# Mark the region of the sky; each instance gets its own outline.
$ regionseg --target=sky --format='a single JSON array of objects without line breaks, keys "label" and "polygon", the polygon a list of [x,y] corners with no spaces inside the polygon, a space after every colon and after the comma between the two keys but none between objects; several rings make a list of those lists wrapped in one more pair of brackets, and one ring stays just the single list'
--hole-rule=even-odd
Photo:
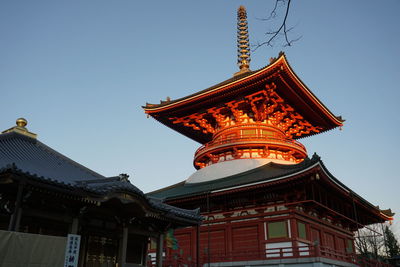
[{"label": "sky", "polygon": [[[272,21],[263,21],[273,9],[274,1],[257,0],[247,1],[229,0],[177,1],[89,0],[85,1],[3,0],[0,4],[0,131],[14,126],[16,118],[23,117],[28,120],[28,129],[37,134],[40,141],[89,168],[106,176],[113,176],[123,173],[129,174],[131,182],[146,193],[184,180],[194,172],[193,154],[200,145],[145,115],[141,107],[147,103],[156,103],[167,98],[176,99],[202,90],[229,78],[238,70],[236,63],[236,9],[245,4],[248,13],[250,40],[252,44],[266,40],[265,32],[275,28],[282,18],[282,14]],[[316,151],[333,175],[350,188],[370,202],[400,214],[399,140],[400,120],[399,114],[400,40],[400,1],[332,1],[305,0],[292,2],[288,20],[288,26],[295,26],[288,36],[292,39],[302,38],[290,47],[283,47],[282,39],[276,41],[273,47],[264,46],[252,52],[251,70],[267,66],[271,57],[277,57],[280,50],[284,51],[290,64],[296,73],[318,98],[336,115],[341,115],[346,121],[342,130],[338,129],[300,140],[306,147],[310,156]],[[400,229],[400,224],[396,215],[394,224]]]}]

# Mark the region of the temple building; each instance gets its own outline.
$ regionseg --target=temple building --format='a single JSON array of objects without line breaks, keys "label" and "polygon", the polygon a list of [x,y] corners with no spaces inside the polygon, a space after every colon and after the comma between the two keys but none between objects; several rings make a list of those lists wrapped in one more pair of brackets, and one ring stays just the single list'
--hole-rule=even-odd
[{"label": "temple building", "polygon": [[[201,218],[197,210],[187,210],[174,207],[146,195],[131,183],[125,173],[114,177],[105,177],[79,164],[40,142],[35,134],[28,131],[26,119],[17,119],[17,125],[0,133],[0,266],[39,266],[121,267],[148,266],[147,248],[150,237],[157,241],[157,266],[162,266],[162,247],[164,234],[168,229],[198,225]],[[78,265],[63,265],[65,246],[61,241],[61,247],[50,246],[47,242],[34,245],[45,236],[65,237],[69,234],[81,235]],[[48,257],[54,258],[55,254],[59,255],[50,265]],[[35,255],[39,251],[42,256]],[[32,243],[30,248],[27,240]],[[13,242],[17,240],[23,243]]]},{"label": "temple building", "polygon": [[145,113],[172,129],[202,144],[195,153],[193,163],[197,171],[184,181],[147,194],[164,200],[169,204],[188,209],[199,208],[205,219],[200,228],[187,227],[174,232],[180,246],[178,250],[167,249],[167,257],[177,264],[189,264],[194,262],[211,266],[257,266],[282,265],[315,266],[350,266],[361,265],[355,257],[354,231],[367,225],[392,220],[391,210],[380,210],[346,186],[329,171],[317,154],[309,157],[305,146],[297,140],[343,126],[343,118],[333,114],[311,91],[301,80],[290,66],[284,53],[280,53],[277,58],[272,58],[267,66],[254,71],[250,69],[250,53],[246,9],[241,6],[238,10],[238,35],[237,42],[239,71],[231,78],[208,88],[180,99],[163,101],[159,104],[145,104]]}]

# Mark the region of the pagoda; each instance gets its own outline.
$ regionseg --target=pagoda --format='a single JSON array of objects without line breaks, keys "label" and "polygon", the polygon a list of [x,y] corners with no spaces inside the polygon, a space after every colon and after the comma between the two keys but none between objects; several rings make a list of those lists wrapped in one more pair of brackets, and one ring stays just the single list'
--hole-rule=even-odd
[{"label": "pagoda", "polygon": [[167,250],[167,257],[187,263],[193,262],[215,266],[262,266],[280,264],[300,264],[310,266],[316,263],[343,266],[357,263],[354,253],[354,231],[367,225],[391,220],[393,215],[390,210],[382,211],[352,191],[331,174],[316,153],[309,159],[305,146],[297,140],[343,126],[344,120],[330,111],[311,91],[294,72],[283,52],[276,58],[271,58],[268,65],[255,71],[250,70],[250,53],[246,9],[242,6],[238,8],[237,35],[238,63],[239,70],[229,79],[181,99],[162,101],[158,104],[145,104],[145,113],[167,126],[202,144],[195,153],[193,165],[198,170],[186,180],[174,185],[149,193],[153,197],[164,199],[168,203],[183,208],[199,208],[205,219],[200,228],[189,227],[175,232],[180,246],[180,251]]}]

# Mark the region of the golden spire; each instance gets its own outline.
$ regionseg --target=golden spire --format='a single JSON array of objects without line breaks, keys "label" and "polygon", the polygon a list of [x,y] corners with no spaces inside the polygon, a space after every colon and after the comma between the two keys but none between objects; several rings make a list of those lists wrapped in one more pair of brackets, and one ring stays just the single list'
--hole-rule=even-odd
[{"label": "golden spire", "polygon": [[247,15],[246,10],[244,6],[240,6],[238,9],[237,16],[237,38],[238,58],[237,63],[240,69],[240,71],[234,74],[237,75],[246,72],[250,71],[249,67],[251,59],[250,56],[249,37],[248,30]]}]

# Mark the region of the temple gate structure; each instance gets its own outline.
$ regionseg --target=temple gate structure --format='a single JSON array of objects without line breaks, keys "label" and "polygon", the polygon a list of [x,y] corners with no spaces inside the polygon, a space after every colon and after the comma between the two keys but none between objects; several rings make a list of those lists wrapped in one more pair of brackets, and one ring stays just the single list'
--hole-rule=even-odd
[{"label": "temple gate structure", "polygon": [[294,72],[283,52],[276,58],[272,58],[267,66],[254,71],[250,70],[250,53],[246,10],[242,5],[238,10],[238,37],[237,42],[239,71],[231,78],[194,94],[175,100],[162,101],[158,104],[145,104],[144,112],[163,124],[201,144],[194,156],[194,167],[198,170],[186,180],[147,194],[181,208],[192,209],[199,207],[204,220],[200,228],[188,227],[175,232],[180,248],[176,250],[168,249],[166,253],[171,265],[200,263],[205,266],[280,266],[286,265],[305,266],[347,266],[364,265],[355,258],[354,231],[367,225],[392,220],[391,210],[381,210],[358,195],[330,173],[318,155],[308,156],[306,148],[298,140],[343,126],[344,120],[336,116],[319,100]]}]

